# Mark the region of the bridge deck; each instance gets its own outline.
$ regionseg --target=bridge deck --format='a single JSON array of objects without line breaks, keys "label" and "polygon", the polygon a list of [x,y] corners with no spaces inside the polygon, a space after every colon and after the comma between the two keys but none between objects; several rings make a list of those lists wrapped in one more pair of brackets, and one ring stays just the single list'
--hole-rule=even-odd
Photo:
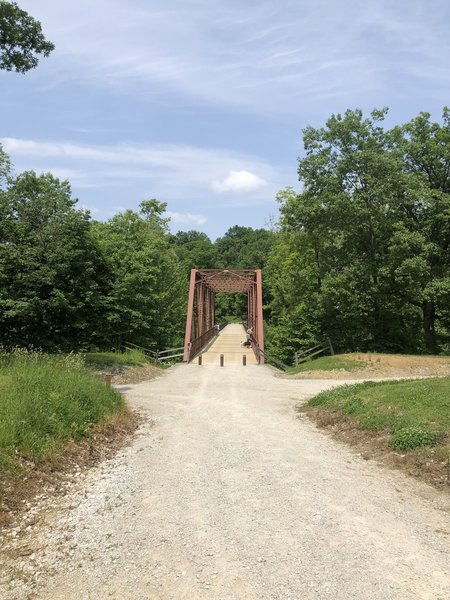
[{"label": "bridge deck", "polygon": [[[220,355],[224,354],[224,364],[242,364],[244,354],[248,365],[256,365],[257,361],[252,348],[242,347],[242,342],[246,341],[246,334],[243,326],[239,324],[229,324],[221,331],[212,344],[202,355],[202,360],[203,364],[214,364],[219,365],[220,361]],[[194,363],[198,362],[198,359],[194,359]]]}]

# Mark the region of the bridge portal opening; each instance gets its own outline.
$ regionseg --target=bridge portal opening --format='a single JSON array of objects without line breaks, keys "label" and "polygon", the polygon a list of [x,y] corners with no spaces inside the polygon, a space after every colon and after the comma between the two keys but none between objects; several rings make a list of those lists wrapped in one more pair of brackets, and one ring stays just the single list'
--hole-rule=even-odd
[{"label": "bridge portal opening", "polygon": [[224,293],[238,293],[247,296],[247,316],[246,327],[252,329],[252,345],[258,363],[262,364],[264,360],[264,344],[262,298],[262,277],[260,269],[247,269],[243,270],[231,269],[191,269],[185,336],[184,361],[188,362],[200,353],[218,333],[216,318],[216,295]]}]

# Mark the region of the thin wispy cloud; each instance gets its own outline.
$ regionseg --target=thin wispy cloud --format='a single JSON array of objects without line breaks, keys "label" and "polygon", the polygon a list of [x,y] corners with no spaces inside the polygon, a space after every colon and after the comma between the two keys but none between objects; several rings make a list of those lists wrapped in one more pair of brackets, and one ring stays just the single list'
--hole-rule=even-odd
[{"label": "thin wispy cloud", "polygon": [[184,213],[170,211],[166,211],[165,215],[170,218],[170,219],[174,224],[186,226],[202,226],[207,222],[207,218],[203,215],[200,214]]},{"label": "thin wispy cloud", "polygon": [[440,15],[449,13],[446,0],[434,0],[432,11],[428,2],[403,0],[393,3],[387,0],[363,3],[359,0],[342,0],[338,3],[321,0],[314,2],[284,0],[276,4],[267,1],[244,3],[237,0],[196,1],[174,0],[170,2],[134,0],[124,3],[118,0],[81,0],[74,4],[44,0],[30,1],[24,3],[45,19],[50,36],[56,43],[58,49],[52,61],[55,72],[71,67],[71,77],[105,86],[131,88],[138,86],[140,95],[155,94],[155,84],[159,95],[182,94],[198,101],[252,107],[252,110],[272,111],[281,107],[291,111],[298,108],[298,96],[307,104],[318,98],[348,95],[382,89],[385,73],[413,73],[418,57],[425,68],[420,72],[428,79],[435,77],[438,57],[450,54],[449,35]]},{"label": "thin wispy cloud", "polygon": [[213,235],[222,235],[226,228],[237,223],[262,226],[269,215],[277,213],[276,192],[287,185],[297,186],[297,158],[302,155],[302,129],[308,125],[320,127],[332,113],[360,107],[366,114],[376,107],[390,106],[386,126],[408,121],[422,111],[430,112],[437,121],[449,99],[450,7],[448,0],[336,0],[279,0],[164,0],[80,0],[71,3],[58,0],[20,0],[19,4],[42,23],[45,35],[56,44],[56,50],[25,77],[0,71],[0,131],[17,170],[51,171],[71,183],[74,195],[88,206],[99,207],[102,219],[112,214],[115,205],[136,209],[142,199],[154,197],[166,202],[180,225],[203,228]]},{"label": "thin wispy cloud", "polygon": [[[126,185],[139,180],[147,185],[149,193],[158,193],[173,199],[196,193],[200,203],[213,203],[211,192],[245,192],[246,196],[239,201],[244,204],[270,200],[282,181],[281,172],[260,158],[241,154],[223,149],[154,144],[119,144],[107,146],[76,144],[68,142],[41,141],[12,138],[0,138],[0,142],[15,164],[19,165],[21,169],[31,168],[63,175],[67,173],[69,180],[80,187]],[[254,173],[264,172],[270,182]],[[261,196],[261,188],[267,187],[270,191]],[[72,170],[64,170],[66,162],[72,166]]]}]

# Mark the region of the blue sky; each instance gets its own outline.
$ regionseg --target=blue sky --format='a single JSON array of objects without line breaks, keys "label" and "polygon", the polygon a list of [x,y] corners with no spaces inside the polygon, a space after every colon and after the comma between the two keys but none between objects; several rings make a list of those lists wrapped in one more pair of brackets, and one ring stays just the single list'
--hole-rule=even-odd
[{"label": "blue sky", "polygon": [[93,218],[104,220],[126,208],[136,209],[143,199],[154,197],[167,203],[172,229],[200,229],[215,239],[235,224],[262,228],[277,214],[276,191],[288,185],[299,187],[296,174],[298,157],[302,155],[302,129],[308,125],[321,126],[331,114],[353,108],[390,107],[387,126],[405,122],[425,110],[439,121],[443,106],[450,104],[450,3],[446,0],[279,0],[275,2],[245,0],[77,0],[18,0],[18,4],[41,22],[46,36],[57,45],[53,54],[27,75],[0,72],[0,139],[17,170],[49,171],[70,181],[81,206],[91,209]]}]

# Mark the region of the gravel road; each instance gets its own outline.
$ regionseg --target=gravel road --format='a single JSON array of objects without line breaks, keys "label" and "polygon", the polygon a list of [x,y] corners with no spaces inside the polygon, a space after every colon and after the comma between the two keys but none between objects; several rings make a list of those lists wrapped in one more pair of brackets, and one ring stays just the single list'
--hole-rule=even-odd
[{"label": "gravel road", "polygon": [[[251,600],[255,599],[336,600],[408,600],[412,599],[448,600],[450,596],[450,504],[448,495],[365,460],[315,428],[305,417],[296,418],[295,405],[336,382],[287,380],[274,377],[270,367],[177,365],[155,381],[122,387],[130,403],[147,417],[131,446],[82,477],[66,496],[57,500],[43,499],[36,509],[36,520],[21,539],[16,562],[4,564],[0,584],[1,600],[45,599],[52,600],[169,600]],[[14,532],[3,541],[5,550],[11,551],[15,543]]]}]

